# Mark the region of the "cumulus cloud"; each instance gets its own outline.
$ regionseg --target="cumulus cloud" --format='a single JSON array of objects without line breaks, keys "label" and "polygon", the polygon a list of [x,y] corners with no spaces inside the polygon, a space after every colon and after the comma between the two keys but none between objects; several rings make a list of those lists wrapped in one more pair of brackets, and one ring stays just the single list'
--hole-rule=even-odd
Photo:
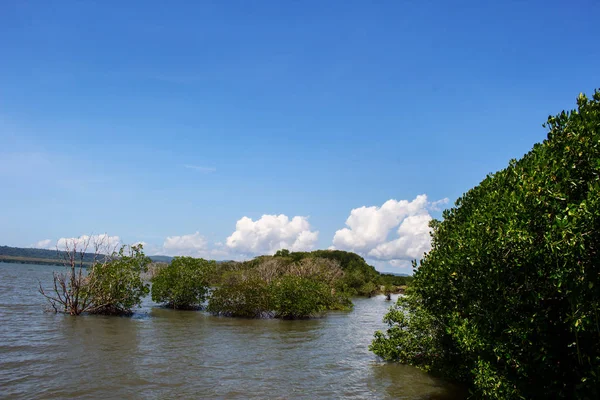
[{"label": "cumulus cloud", "polygon": [[98,246],[101,253],[111,253],[121,245],[121,240],[119,236],[110,236],[107,234],[100,234],[98,235],[81,235],[80,237],[62,238],[58,239],[55,247],[60,250],[64,250],[68,249],[73,250],[74,248],[78,251],[82,250],[87,246],[86,252],[95,252],[95,246]]},{"label": "cumulus cloud", "polygon": [[166,255],[175,255],[198,256],[207,250],[207,242],[204,236],[203,236],[197,231],[196,233],[178,236],[170,236],[166,238],[163,244],[163,250]]},{"label": "cumulus cloud", "polygon": [[42,249],[49,249],[54,248],[54,245],[51,239],[44,239],[46,240],[41,240],[29,246],[29,247],[33,248]]},{"label": "cumulus cloud", "polygon": [[[429,202],[425,194],[417,196],[413,201],[388,199],[382,206],[361,207],[352,210],[346,222],[347,227],[336,231],[333,240],[334,248],[353,251],[373,259],[390,262],[391,265],[405,265],[408,260],[417,259],[430,249],[430,229],[428,225],[432,218],[428,211],[438,211],[441,205],[447,203],[447,199],[434,202]],[[395,235],[391,234],[395,229]]]},{"label": "cumulus cloud", "polygon": [[228,249],[222,243],[218,242],[211,244],[198,231],[192,234],[177,236],[171,236],[166,238],[161,248],[154,246],[150,246],[151,250],[147,254],[158,254],[172,256],[188,256],[219,260],[230,259],[239,259],[239,256],[230,254]]},{"label": "cumulus cloud", "polygon": [[430,229],[428,225],[432,218],[429,214],[424,214],[420,215],[407,216],[401,223],[397,231],[399,238],[379,244],[373,249],[369,251],[368,256],[380,259],[386,260],[407,259],[405,258],[415,259],[419,258],[426,252],[430,250]]},{"label": "cumulus cloud", "polygon": [[86,252],[95,252],[95,246],[98,245],[101,253],[111,252],[121,244],[120,236],[110,236],[107,234],[100,234],[98,235],[82,235],[78,237],[62,237],[55,241],[48,239],[41,240],[29,246],[30,248],[51,249],[55,249],[64,250],[68,249],[73,250],[75,247],[77,251],[83,250],[87,246]]},{"label": "cumulus cloud", "polygon": [[245,216],[236,222],[236,230],[226,239],[226,246],[230,249],[240,253],[256,254],[275,253],[277,250],[285,248],[294,251],[304,251],[311,250],[317,242],[318,236],[318,231],[312,231],[309,223],[307,217],[295,216],[291,220],[285,215],[282,214],[278,215],[264,215],[259,219],[255,221]]},{"label": "cumulus cloud", "polygon": [[449,203],[449,199],[447,198],[445,198],[434,202],[431,202],[429,205],[429,209],[433,211],[441,211],[445,208],[444,206]]},{"label": "cumulus cloud", "polygon": [[[151,255],[190,256],[214,259],[238,259],[236,255],[230,256],[228,248],[221,243],[217,243],[210,245],[204,237],[198,232],[190,234],[186,234],[178,236],[170,236],[165,238],[163,243],[158,245],[141,241],[134,242],[130,246],[139,245],[143,245],[144,254]],[[41,240],[29,246],[33,248],[56,249],[63,250],[76,248],[77,251],[81,251],[88,242],[87,252],[95,252],[95,242],[100,245],[100,253],[106,254],[111,253],[119,248],[123,243],[119,236],[110,236],[106,234],[99,235],[83,235],[79,237],[61,238],[56,241],[49,239]]]},{"label": "cumulus cloud", "polygon": [[140,245],[143,246],[143,251],[146,255],[150,256],[157,255],[164,255],[165,253],[162,246],[151,243],[150,243],[143,241],[139,241],[132,243],[131,246],[136,246]]}]

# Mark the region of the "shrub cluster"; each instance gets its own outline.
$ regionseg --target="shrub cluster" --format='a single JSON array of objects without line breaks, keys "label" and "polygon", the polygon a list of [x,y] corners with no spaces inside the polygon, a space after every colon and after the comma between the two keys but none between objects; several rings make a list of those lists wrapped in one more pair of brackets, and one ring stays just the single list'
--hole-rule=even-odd
[{"label": "shrub cluster", "polygon": [[162,303],[169,307],[176,309],[192,309],[199,308],[206,299],[209,289],[208,278],[215,269],[216,261],[208,261],[200,258],[184,257],[174,257],[171,263],[157,270],[151,280],[152,284],[152,300],[158,303]]},{"label": "shrub cluster", "polygon": [[99,314],[128,314],[132,313],[133,308],[140,305],[142,300],[149,292],[149,288],[140,275],[146,272],[151,260],[145,256],[141,245],[129,247],[123,245],[117,254],[113,255],[110,262],[94,264],[89,273],[86,288],[89,292],[92,306],[87,312]]},{"label": "shrub cluster", "polygon": [[[89,314],[130,314],[133,308],[139,305],[143,297],[148,294],[149,288],[141,276],[148,271],[148,266],[151,262],[150,258],[145,256],[141,245],[133,246],[121,246],[118,252],[113,251],[109,254],[100,254],[100,249],[108,247],[100,241],[94,244],[95,252],[90,256],[86,251],[90,241],[85,241],[81,244],[74,240],[67,243],[67,250],[61,253],[65,267],[65,272],[53,272],[53,284],[51,288],[45,288],[40,282],[39,291],[46,299],[54,311],[72,315]],[[87,272],[83,271],[88,265]]]},{"label": "shrub cluster", "polygon": [[214,290],[208,302],[207,310],[213,314],[254,318],[267,316],[288,319],[306,318],[330,309],[346,309],[352,307],[347,295],[336,288],[344,274],[337,262],[321,258],[305,258],[295,261],[269,257],[264,257],[248,268],[228,272],[222,279],[221,285]]},{"label": "shrub cluster", "polygon": [[[283,248],[273,256],[261,256],[247,262],[227,262],[218,264],[216,272],[210,282],[215,285],[220,285],[228,272],[252,269],[256,267],[265,268],[273,273],[278,268],[285,268],[289,264],[301,265],[307,259],[309,263],[315,259],[327,260],[336,264],[339,268],[334,270],[339,271],[340,276],[336,277],[336,289],[352,296],[371,296],[382,291],[381,287],[387,285],[392,287],[395,292],[397,287],[405,285],[411,281],[412,277],[398,276],[387,274],[380,274],[361,257],[355,253],[338,250],[318,250],[310,252],[291,252]],[[274,264],[278,266],[274,269]]]},{"label": "shrub cluster", "polygon": [[79,251],[74,241],[73,246],[65,253],[67,270],[64,274],[55,273],[53,295],[40,285],[40,291],[48,300],[56,312],[65,312],[74,315],[85,313],[118,314],[129,314],[150,291],[149,285],[143,281],[144,276],[152,282],[151,295],[153,301],[175,309],[198,309],[208,300],[207,310],[213,314],[243,317],[271,317],[287,319],[306,318],[317,315],[327,310],[346,310],[352,307],[350,296],[360,294],[371,296],[382,289],[387,295],[393,291],[393,286],[388,284],[390,277],[384,279],[357,254],[340,251],[290,252],[282,249],[274,256],[261,256],[246,262],[218,262],[188,257],[174,257],[170,263],[153,263],[143,253],[142,246],[123,246],[118,253],[105,256],[99,252],[101,246],[97,245],[87,275],[84,271],[87,243]]}]

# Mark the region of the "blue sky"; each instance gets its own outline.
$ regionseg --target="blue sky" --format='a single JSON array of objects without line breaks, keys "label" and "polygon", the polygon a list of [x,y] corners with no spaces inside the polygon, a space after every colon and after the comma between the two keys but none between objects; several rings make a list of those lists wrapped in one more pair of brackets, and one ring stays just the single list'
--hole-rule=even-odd
[{"label": "blue sky", "polygon": [[600,86],[600,34],[597,29],[599,2],[519,1],[492,2],[470,1],[195,1],[0,2],[0,244],[18,246],[53,245],[60,239],[107,232],[125,243],[144,241],[149,253],[186,254],[218,258],[246,258],[284,246],[299,249],[334,247],[360,252],[381,270],[406,272],[409,258],[427,248],[425,227],[428,220],[487,175],[523,155],[546,136],[541,125],[549,115],[574,107],[576,96]]}]

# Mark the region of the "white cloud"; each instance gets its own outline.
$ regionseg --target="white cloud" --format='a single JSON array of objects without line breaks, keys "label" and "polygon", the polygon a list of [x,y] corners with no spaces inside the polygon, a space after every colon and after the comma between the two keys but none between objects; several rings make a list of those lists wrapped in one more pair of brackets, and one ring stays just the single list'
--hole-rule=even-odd
[{"label": "white cloud", "polygon": [[163,244],[163,250],[165,255],[170,255],[177,256],[175,255],[198,256],[207,251],[207,241],[198,231],[196,233],[178,236],[170,236],[166,238]]},{"label": "white cloud", "polygon": [[368,255],[377,259],[390,260],[407,259],[405,258],[418,259],[426,252],[430,250],[430,229],[428,225],[432,218],[429,214],[423,214],[421,215],[415,215],[407,217],[402,221],[397,231],[399,238],[379,244],[373,249],[369,251]]},{"label": "white cloud", "polygon": [[51,239],[44,239],[46,240],[41,240],[35,243],[30,246],[31,248],[44,249],[50,249],[54,248],[54,245]]},{"label": "white cloud", "polygon": [[[390,262],[391,265],[405,266],[409,260],[420,258],[424,253],[430,250],[430,229],[428,225],[431,219],[430,210],[439,210],[440,205],[447,203],[447,199],[434,202],[429,202],[425,194],[417,196],[413,201],[403,200],[399,201],[392,199],[385,202],[381,207],[375,206],[357,208],[352,210],[346,222],[347,227],[336,231],[333,240],[334,247],[339,249],[353,251],[373,259]],[[390,233],[397,227],[395,237],[390,238]]]},{"label": "white cloud", "polygon": [[203,237],[198,231],[192,234],[177,236],[173,236],[167,237],[164,241],[162,248],[154,246],[150,246],[151,250],[146,254],[156,254],[172,256],[189,256],[210,259],[224,260],[225,259],[239,259],[240,257],[236,255],[231,255],[228,248],[224,247],[222,243],[218,242],[211,246],[204,236]]},{"label": "white cloud", "polygon": [[280,249],[285,248],[294,251],[304,251],[313,249],[318,239],[318,231],[312,231],[309,223],[307,217],[295,216],[291,220],[285,215],[264,215],[259,219],[255,221],[245,216],[236,222],[236,230],[226,239],[226,247],[239,253],[260,254],[271,254]]},{"label": "white cloud", "polygon": [[130,245],[133,246],[142,245],[144,254],[149,256],[158,255],[165,255],[163,247],[159,245],[157,245],[143,241],[137,241]]},{"label": "white cloud", "polygon": [[98,235],[82,235],[77,238],[73,237],[69,238],[61,238],[57,240],[55,247],[61,250],[66,250],[68,247],[71,251],[75,248],[78,251],[83,250],[87,245],[86,252],[94,252],[96,244],[99,248],[99,252],[105,254],[111,253],[121,245],[121,241],[119,236],[110,236],[107,234],[100,234]]},{"label": "white cloud", "polygon": [[41,240],[29,246],[32,248],[65,250],[68,248],[71,250],[76,249],[77,251],[86,250],[86,252],[95,252],[95,246],[98,245],[100,253],[109,253],[117,249],[121,244],[120,236],[110,236],[106,234],[100,234],[98,235],[82,235],[79,237],[69,237],[71,238],[62,237],[55,241],[48,239]]},{"label": "white cloud", "polygon": [[[210,246],[205,238],[198,232],[191,234],[167,237],[161,245],[139,241],[132,243],[131,246],[143,244],[143,250],[145,254],[150,255],[189,256],[200,257],[210,259],[238,259],[239,257],[235,255],[231,256],[227,248],[221,243]],[[97,243],[101,244],[100,253],[107,254],[117,249],[123,244],[119,236],[111,236],[103,234],[101,235],[83,235],[79,237],[65,238],[61,238],[56,241],[49,239],[42,240],[29,246],[33,248],[40,248],[66,250],[67,246],[71,250],[76,246],[77,251],[81,251],[87,242],[88,244],[86,252],[95,252],[94,244]]]},{"label": "white cloud", "polygon": [[445,208],[443,206],[449,203],[449,199],[447,198],[445,198],[434,202],[431,202],[429,205],[429,209],[432,211],[441,211]]}]

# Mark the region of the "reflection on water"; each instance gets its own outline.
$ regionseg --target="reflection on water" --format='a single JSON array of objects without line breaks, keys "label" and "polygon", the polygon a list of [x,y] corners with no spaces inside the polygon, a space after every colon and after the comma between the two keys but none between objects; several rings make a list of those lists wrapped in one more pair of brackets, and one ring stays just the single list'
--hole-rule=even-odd
[{"label": "reflection on water", "polygon": [[384,327],[381,320],[389,304],[380,297],[369,299],[355,299],[355,309],[350,312],[331,312],[325,318],[297,321],[237,319],[210,316],[202,312],[172,310],[155,307],[148,298],[142,308],[132,318],[92,316],[74,317],[43,313],[43,299],[36,292],[37,281],[51,281],[51,273],[56,267],[0,263],[0,398],[109,398],[158,399],[182,397],[189,398],[350,398],[451,399],[464,397],[452,387],[411,367],[380,362],[367,348],[374,331]]}]

